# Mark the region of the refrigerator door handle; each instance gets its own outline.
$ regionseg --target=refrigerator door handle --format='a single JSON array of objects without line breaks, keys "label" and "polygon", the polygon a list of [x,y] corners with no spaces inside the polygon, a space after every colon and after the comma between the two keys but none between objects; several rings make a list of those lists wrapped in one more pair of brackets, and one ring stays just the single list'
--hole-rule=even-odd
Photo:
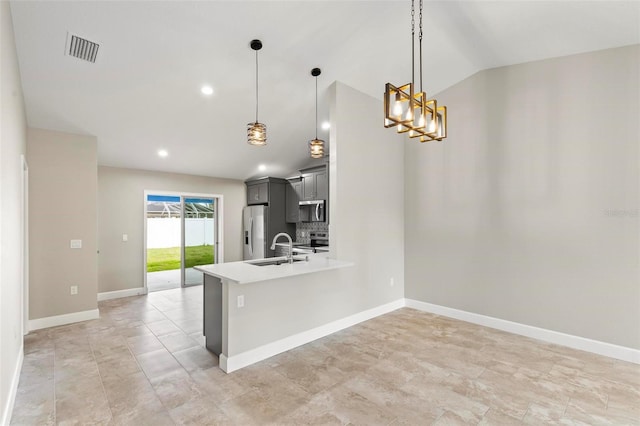
[{"label": "refrigerator door handle", "polygon": [[250,218],[249,231],[249,251],[252,258],[253,258],[253,217]]}]

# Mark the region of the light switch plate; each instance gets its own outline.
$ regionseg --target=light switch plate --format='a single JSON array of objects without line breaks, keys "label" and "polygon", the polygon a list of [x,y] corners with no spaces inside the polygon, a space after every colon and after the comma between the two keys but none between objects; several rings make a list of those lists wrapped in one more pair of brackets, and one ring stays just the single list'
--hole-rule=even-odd
[{"label": "light switch plate", "polygon": [[123,242],[127,242],[128,240],[128,234],[122,234],[122,240]]},{"label": "light switch plate", "polygon": [[82,240],[70,240],[70,248],[74,249],[78,249],[82,248]]}]

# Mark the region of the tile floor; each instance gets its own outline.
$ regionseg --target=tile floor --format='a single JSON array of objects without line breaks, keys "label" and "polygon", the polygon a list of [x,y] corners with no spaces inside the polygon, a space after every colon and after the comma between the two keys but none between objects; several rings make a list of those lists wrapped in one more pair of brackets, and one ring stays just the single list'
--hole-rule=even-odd
[{"label": "tile floor", "polygon": [[362,424],[366,425],[483,424],[507,425],[520,424],[640,424],[640,370],[639,366],[405,308],[374,319],[228,375],[217,368],[217,359],[201,346],[202,293],[198,286],[100,303],[101,319],[34,332],[26,337],[24,363],[11,424],[39,425],[50,424],[112,424],[116,425],[213,424]]}]

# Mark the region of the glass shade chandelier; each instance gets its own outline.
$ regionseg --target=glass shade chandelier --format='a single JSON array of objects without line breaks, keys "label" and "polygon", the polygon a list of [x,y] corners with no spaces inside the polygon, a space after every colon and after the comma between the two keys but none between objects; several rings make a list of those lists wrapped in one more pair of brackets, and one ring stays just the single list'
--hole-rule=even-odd
[{"label": "glass shade chandelier", "polygon": [[258,52],[262,47],[262,41],[255,39],[250,42],[250,46],[256,53],[256,115],[255,122],[249,123],[247,125],[247,142],[252,145],[257,146],[263,146],[267,144],[266,125],[258,121]]},{"label": "glass shade chandelier", "polygon": [[411,0],[411,15],[412,79],[410,83],[397,87],[390,83],[385,84],[384,105],[385,120],[383,125],[387,128],[396,127],[398,133],[408,133],[411,138],[419,138],[420,142],[426,142],[435,140],[440,141],[447,137],[447,106],[438,106],[436,99],[428,99],[422,85],[422,40],[423,36],[422,21],[423,0],[419,0],[419,93],[415,91],[415,0]]},{"label": "glass shade chandelier", "polygon": [[311,74],[315,79],[315,138],[309,142],[310,154],[311,158],[324,158],[324,141],[317,138],[318,120],[318,99],[317,78],[321,73],[321,68],[314,68],[311,70]]}]

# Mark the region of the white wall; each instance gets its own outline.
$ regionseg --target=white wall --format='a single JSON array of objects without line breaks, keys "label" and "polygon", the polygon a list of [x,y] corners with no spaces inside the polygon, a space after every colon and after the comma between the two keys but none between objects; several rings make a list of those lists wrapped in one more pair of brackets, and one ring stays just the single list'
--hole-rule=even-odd
[{"label": "white wall", "polygon": [[21,157],[26,151],[26,121],[23,96],[16,53],[9,1],[1,1],[0,7],[0,169],[0,326],[0,424],[7,424],[13,402],[21,362],[23,343],[21,326],[22,306],[22,266],[21,255],[23,240],[21,233],[23,222],[23,211],[21,198],[22,172]]},{"label": "white wall", "polygon": [[[246,192],[244,182],[237,180],[117,168],[100,166],[98,170],[98,229],[99,247],[98,272],[99,292],[116,291],[143,287],[144,270],[144,191],[148,190],[219,195],[224,196],[223,214],[224,226],[223,230],[224,260],[228,262],[242,259],[241,230],[242,209],[246,204]],[[128,242],[122,242],[122,234],[128,234]]]},{"label": "white wall", "polygon": [[437,100],[449,108],[449,138],[439,143],[405,142],[406,222],[406,297],[418,300],[619,345],[640,349],[640,312],[638,196],[639,186],[640,49],[638,45],[482,71],[437,95]]}]

